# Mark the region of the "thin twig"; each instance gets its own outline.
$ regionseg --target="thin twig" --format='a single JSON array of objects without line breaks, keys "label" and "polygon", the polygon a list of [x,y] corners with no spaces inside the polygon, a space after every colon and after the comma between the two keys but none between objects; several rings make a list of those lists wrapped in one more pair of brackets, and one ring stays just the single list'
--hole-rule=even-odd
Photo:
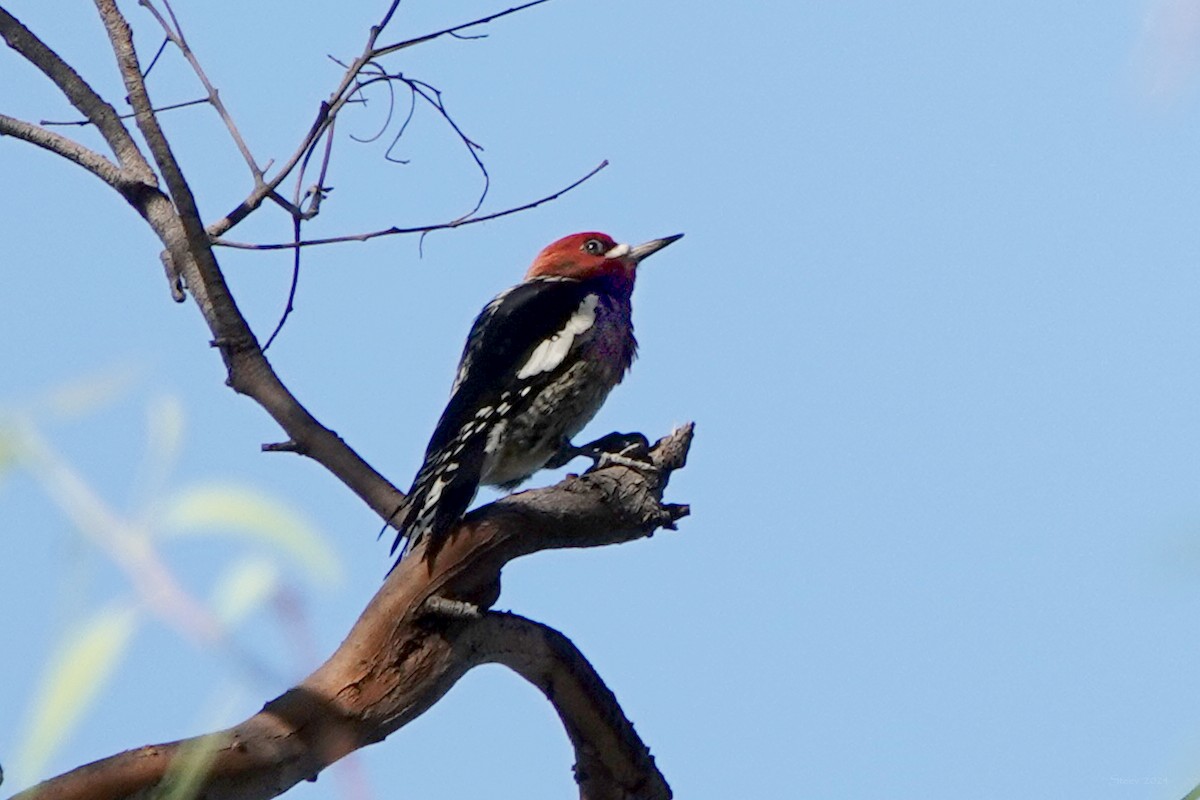
[{"label": "thin twig", "polygon": [[[478,153],[483,148],[470,139],[461,129],[445,108],[440,91],[429,84],[414,79],[410,84],[414,86],[415,91],[434,107],[446,122],[454,131],[467,150],[483,177],[484,185],[474,207],[459,219],[465,220],[475,214],[482,206],[490,188],[490,175]],[[426,89],[435,93],[432,98],[426,93]]]},{"label": "thin twig", "polygon": [[[409,111],[385,154],[387,160],[407,165],[407,160],[394,157],[392,151],[403,136],[414,116],[416,97],[420,97],[436,111],[451,128],[467,150],[483,178],[483,188],[473,207],[460,218],[467,219],[477,212],[485,200],[490,188],[490,174],[478,153],[484,148],[466,135],[445,107],[441,91],[427,82],[405,76],[401,73],[390,74],[380,70],[378,76],[359,84],[359,92],[375,83],[384,82],[391,92],[393,81],[399,81],[408,86],[412,100]],[[394,104],[394,93],[389,97],[389,112],[384,124],[384,129],[390,121]],[[373,139],[382,134],[382,130]]]},{"label": "thin twig", "polygon": [[[301,251],[298,247],[293,250],[293,260],[291,278],[285,308],[272,332],[263,347],[264,354],[280,333],[289,316],[293,313],[301,263]],[[311,148],[302,163],[298,172],[291,202],[293,230],[293,242],[300,242],[304,215],[300,208],[301,200],[301,191],[305,173],[313,151]],[[326,138],[331,140],[332,127]]]},{"label": "thin twig", "polygon": [[406,48],[421,44],[448,35],[452,35],[461,30],[492,21],[550,1],[548,0],[535,0],[494,14],[419,37],[379,48],[373,52],[373,57],[378,58]]},{"label": "thin twig", "polygon": [[271,192],[270,199],[291,216],[299,213],[298,208],[290,201],[285,198],[277,192]]},{"label": "thin twig", "polygon": [[326,180],[331,160],[336,121],[331,125],[325,139],[325,147],[320,170],[316,184],[308,191],[312,198],[307,208],[302,210],[302,215],[305,220],[312,219],[319,213],[321,204],[331,188],[326,185]]},{"label": "thin twig", "polygon": [[[301,249],[297,246],[293,251],[293,262],[290,283],[284,311],[262,349],[265,354],[280,333],[290,315],[294,310],[301,263]],[[314,150],[310,149],[306,155],[298,171],[292,200],[290,204],[293,227],[293,243],[299,243],[301,236],[303,222],[310,218],[301,207],[304,177]],[[317,213],[323,193],[323,184],[330,157],[334,129],[332,125],[325,135],[326,146],[318,179],[313,191],[315,198],[310,208],[314,217]],[[279,198],[277,192],[273,196]]]},{"label": "thin twig", "polygon": [[[202,104],[209,102],[208,98],[198,98],[198,99],[172,104],[153,109],[156,114]],[[41,120],[40,124],[47,126],[85,126],[93,124],[90,120],[82,119],[84,120],[61,121]],[[117,115],[119,119],[130,119],[136,116],[135,112],[126,113]]]},{"label": "thin twig", "polygon": [[143,80],[147,78],[162,55],[170,42],[170,37],[164,37],[164,38],[158,49],[148,65],[142,73]]},{"label": "thin twig", "polygon": [[[265,354],[282,329],[288,318],[294,310],[294,303],[296,295],[300,270],[301,255],[302,251],[300,247],[295,247],[293,251],[293,261],[290,285],[285,308],[274,329],[264,344],[262,349]],[[302,219],[298,216],[293,218],[293,233],[295,242],[300,242]]]},{"label": "thin twig", "polygon": [[488,221],[535,208],[568,193],[594,176],[609,164],[606,159],[585,175],[571,184],[554,193],[524,204],[481,216],[424,226],[402,228],[396,227],[361,234],[306,240],[298,242],[260,244],[240,242],[218,238],[213,240],[214,245],[238,249],[255,250],[279,250],[354,241],[365,241],[384,236],[406,234],[422,234],[440,230],[451,229]]},{"label": "thin twig", "polygon": [[231,115],[220,98],[219,93],[209,79],[187,41],[169,0],[161,0],[170,18],[170,24],[150,0],[139,0],[139,4],[148,9],[159,23],[168,39],[178,47],[205,89],[208,101],[217,112],[250,170],[257,186],[262,183],[263,173],[250,151]]},{"label": "thin twig", "polygon": [[267,178],[233,209],[206,228],[210,236],[217,239],[238,224],[261,205],[264,200],[287,178],[330,125],[340,111],[355,93],[358,77],[365,65],[378,58],[403,49],[475,26],[487,23],[549,1],[537,0],[420,37],[380,48],[375,47],[378,37],[390,22],[398,7],[400,0],[393,0],[379,24],[371,28],[362,52],[347,68],[338,86],[326,101],[321,103],[316,116],[299,145],[274,176]]},{"label": "thin twig", "polygon": [[[313,143],[301,162],[293,190],[292,209],[291,213],[293,217],[305,218],[301,207],[304,194],[303,190],[304,178],[311,160],[322,139],[318,138]],[[320,174],[317,185],[319,189],[326,173],[330,156],[334,129],[336,122],[336,117],[330,124],[329,128],[324,135],[326,146],[324,152]]]},{"label": "thin twig", "polygon": [[[350,139],[360,143],[368,143],[378,140],[389,127],[394,113],[395,99],[395,92],[392,80],[383,81],[389,92],[388,107],[388,112],[378,132],[369,137],[363,138],[350,133]],[[376,71],[379,76],[386,76],[386,71],[379,65],[372,63],[364,66],[364,71],[368,69]],[[368,84],[359,83],[356,87],[356,91],[365,107],[367,101],[365,94],[363,90]],[[413,110],[410,110],[407,119],[401,126],[401,135],[412,117]],[[415,93],[409,86],[412,97],[412,109],[415,109]],[[400,163],[407,163],[405,160]]]},{"label": "thin twig", "polygon": [[254,188],[248,196],[236,207],[219,220],[206,227],[208,234],[215,239],[235,226],[256,209],[292,172],[323,133],[327,130],[333,119],[348,100],[360,70],[371,61],[377,38],[390,21],[398,7],[400,0],[392,0],[380,23],[370,29],[363,51],[348,67],[339,84],[328,100],[321,103],[317,115],[300,144],[275,175]]},{"label": "thin twig", "polygon": [[[319,212],[321,203],[326,193],[325,182],[331,158],[336,119],[325,134],[325,146],[317,182],[302,197],[301,190],[312,151],[306,156],[298,174],[292,202],[290,205],[293,222],[293,242],[298,243],[301,239],[301,231],[302,223],[315,217]],[[301,249],[296,246],[294,253],[291,279],[285,308],[275,328],[262,348],[264,354],[280,333],[288,318],[294,310],[300,271]],[[303,208],[303,199],[309,196],[313,197],[307,208]]]}]

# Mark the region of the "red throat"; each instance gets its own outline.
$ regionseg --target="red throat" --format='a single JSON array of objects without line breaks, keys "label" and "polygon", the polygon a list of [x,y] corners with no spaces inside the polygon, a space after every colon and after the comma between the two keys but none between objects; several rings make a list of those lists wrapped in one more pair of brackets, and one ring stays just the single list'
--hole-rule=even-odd
[{"label": "red throat", "polygon": [[604,254],[618,245],[610,236],[597,232],[581,232],[564,237],[549,245],[540,252],[526,274],[525,279],[551,276],[572,278],[582,280],[606,275],[627,280],[631,288],[635,276],[636,262],[625,258],[606,258]]}]

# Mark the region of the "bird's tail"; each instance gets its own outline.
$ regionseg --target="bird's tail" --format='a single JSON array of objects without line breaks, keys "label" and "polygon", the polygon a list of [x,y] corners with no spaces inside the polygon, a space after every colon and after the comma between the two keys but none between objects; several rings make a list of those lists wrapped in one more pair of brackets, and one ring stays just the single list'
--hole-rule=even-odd
[{"label": "bird's tail", "polygon": [[481,441],[477,446],[468,446],[454,450],[449,448],[442,453],[428,455],[412,486],[407,499],[397,518],[398,533],[391,549],[392,554],[402,547],[397,564],[423,542],[428,541],[424,557],[431,563],[447,539],[450,531],[466,511],[477,492],[482,464],[483,449]]}]

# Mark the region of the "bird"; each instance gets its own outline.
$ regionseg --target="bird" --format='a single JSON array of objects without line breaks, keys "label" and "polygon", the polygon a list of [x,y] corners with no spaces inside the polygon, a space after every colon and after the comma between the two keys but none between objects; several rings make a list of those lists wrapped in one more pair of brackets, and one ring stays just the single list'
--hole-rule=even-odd
[{"label": "bird", "polygon": [[540,251],[521,282],[495,296],[476,317],[464,346],[449,399],[432,434],[421,465],[404,502],[395,515],[397,534],[390,553],[405,543],[397,564],[426,540],[425,558],[431,565],[453,527],[470,506],[480,485],[494,485],[510,491],[547,465],[560,466],[585,451],[569,442],[596,414],[613,388],[622,380],[636,356],[637,344],[633,332],[631,298],[640,262],[684,236],[677,234],[630,246],[600,232],[581,232],[560,238]]}]

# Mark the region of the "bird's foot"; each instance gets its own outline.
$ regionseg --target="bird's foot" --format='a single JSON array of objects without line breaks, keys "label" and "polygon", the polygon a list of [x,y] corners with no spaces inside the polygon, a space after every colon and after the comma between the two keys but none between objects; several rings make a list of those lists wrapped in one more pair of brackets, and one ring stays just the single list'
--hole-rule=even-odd
[{"label": "bird's foot", "polygon": [[644,468],[648,465],[649,443],[646,437],[640,433],[623,433],[615,432],[599,438],[583,446],[576,446],[568,441],[564,441],[557,455],[546,465],[551,468],[561,467],[576,457],[583,456],[593,460],[593,469],[600,469],[613,465],[618,465],[636,469]]},{"label": "bird's foot", "polygon": [[568,440],[564,438],[560,444],[557,452],[546,464],[546,469],[557,469],[564,466],[576,457],[584,455],[583,449],[575,446]]}]

